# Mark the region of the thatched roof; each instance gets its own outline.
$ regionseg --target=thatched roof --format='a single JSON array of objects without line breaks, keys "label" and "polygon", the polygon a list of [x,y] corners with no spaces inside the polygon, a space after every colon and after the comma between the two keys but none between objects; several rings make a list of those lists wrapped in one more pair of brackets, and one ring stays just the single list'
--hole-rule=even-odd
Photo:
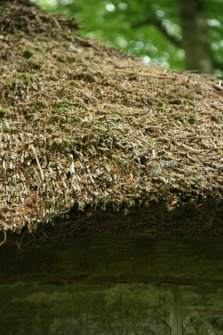
[{"label": "thatched roof", "polygon": [[[202,230],[202,225],[217,226],[221,228],[223,183],[223,91],[217,79],[189,73],[170,72],[158,67],[144,65],[138,60],[77,36],[75,30],[79,25],[64,18],[50,15],[24,1],[5,1],[0,1],[0,188],[0,222],[2,230],[19,232],[25,226],[30,232],[34,232],[38,224],[43,223],[42,228],[61,224],[56,218],[72,214],[72,218],[65,228],[74,227],[77,216],[84,222],[91,216],[105,218],[108,212],[119,211],[123,222],[128,222],[128,210],[137,222],[142,214],[147,221],[145,230],[150,231],[166,222],[172,222],[177,217],[183,231],[190,231],[190,219],[199,225],[195,233]],[[200,214],[194,219],[192,215],[188,221],[183,220],[188,208]],[[179,211],[186,208],[182,217]]]}]

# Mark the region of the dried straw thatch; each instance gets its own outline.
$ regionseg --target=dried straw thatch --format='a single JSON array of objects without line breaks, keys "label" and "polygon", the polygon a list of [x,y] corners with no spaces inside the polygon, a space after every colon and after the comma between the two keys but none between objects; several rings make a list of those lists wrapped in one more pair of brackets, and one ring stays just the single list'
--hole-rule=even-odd
[{"label": "dried straw thatch", "polygon": [[[133,232],[165,235],[173,232],[188,235],[210,232],[214,236],[223,236],[222,218],[223,170],[223,90],[217,80],[189,73],[170,72],[160,68],[143,65],[140,61],[122,54],[115,50],[100,46],[95,42],[83,39],[74,34],[78,24],[43,12],[25,1],[5,1],[0,1],[0,188],[0,225],[5,236],[7,231],[20,232],[23,227],[27,227],[30,233],[35,231],[38,225],[44,237],[51,227],[66,237],[66,232],[74,234],[83,227],[89,232],[98,231],[110,221],[108,231]],[[64,218],[63,223],[58,218]]]}]

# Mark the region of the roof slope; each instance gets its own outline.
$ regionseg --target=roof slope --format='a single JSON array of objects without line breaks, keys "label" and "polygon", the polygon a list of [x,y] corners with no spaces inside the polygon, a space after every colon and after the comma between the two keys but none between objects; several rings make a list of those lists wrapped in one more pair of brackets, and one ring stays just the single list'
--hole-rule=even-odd
[{"label": "roof slope", "polygon": [[[9,229],[19,231],[25,225],[33,232],[38,222],[50,222],[54,218],[68,212],[76,205],[81,211],[87,206],[96,209],[114,208],[123,210],[127,213],[129,208],[137,206],[148,208],[155,203],[162,203],[168,212],[186,204],[191,204],[195,207],[207,199],[222,200],[223,188],[223,90],[213,79],[189,73],[170,72],[160,68],[144,65],[139,61],[112,49],[99,46],[96,42],[85,40],[75,35],[71,30],[78,27],[76,23],[44,13],[35,7],[26,5],[24,1],[0,1],[1,8],[0,19],[0,159],[0,214],[1,226],[5,231]],[[29,19],[24,18],[24,11]]]}]

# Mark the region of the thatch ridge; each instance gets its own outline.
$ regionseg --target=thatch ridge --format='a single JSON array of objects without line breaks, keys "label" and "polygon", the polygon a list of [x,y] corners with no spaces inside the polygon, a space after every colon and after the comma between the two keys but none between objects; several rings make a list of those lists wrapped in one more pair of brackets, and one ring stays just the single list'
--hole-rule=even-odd
[{"label": "thatch ridge", "polygon": [[0,12],[0,33],[6,34],[11,33],[15,33],[17,34],[23,32],[27,34],[30,33],[34,34],[37,33],[45,33],[49,36],[50,35],[56,37],[57,34],[61,34],[63,29],[69,29],[70,31],[79,29],[79,25],[77,21],[69,19],[61,15],[54,16],[54,15],[41,11],[36,5],[28,0],[0,0],[1,11]]},{"label": "thatch ridge", "polygon": [[[34,24],[25,26],[10,25],[14,28],[6,29],[5,20],[0,22],[0,73],[0,218],[3,231],[11,230],[19,232],[25,225],[32,233],[40,223],[55,222],[55,218],[66,216],[72,208],[77,207],[77,213],[83,210],[83,215],[108,209],[112,211],[120,210],[127,215],[131,208],[142,208],[145,212],[150,209],[151,204],[162,204],[159,210],[168,213],[177,213],[181,207],[188,205],[193,208],[198,208],[208,200],[215,204],[222,202],[223,186],[223,145],[222,141],[223,123],[223,100],[222,89],[216,79],[189,73],[182,73],[167,71],[161,68],[144,65],[139,61],[112,49],[101,47],[97,43],[82,39],[71,32],[76,24],[50,15],[47,22],[60,22],[47,30],[41,22],[39,28]],[[18,1],[8,1],[1,4],[1,13],[20,13],[24,11],[35,11],[36,17],[49,17],[36,7],[21,5],[17,6]],[[218,209],[218,222],[222,212]],[[60,30],[62,20],[65,24]]]}]

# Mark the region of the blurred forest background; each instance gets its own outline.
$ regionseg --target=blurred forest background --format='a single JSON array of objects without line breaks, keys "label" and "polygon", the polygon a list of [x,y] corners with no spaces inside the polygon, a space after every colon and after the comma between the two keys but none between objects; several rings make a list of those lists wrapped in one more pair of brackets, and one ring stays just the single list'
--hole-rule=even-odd
[{"label": "blurred forest background", "polygon": [[102,40],[104,44],[110,45],[121,49],[129,53],[140,57],[145,63],[150,64],[160,65],[167,68],[194,70],[203,73],[214,73],[221,76],[223,75],[223,0],[110,0],[35,0],[33,1],[45,9],[56,12],[62,12],[67,15],[81,20],[81,25],[85,28],[79,32],[82,36]]}]

